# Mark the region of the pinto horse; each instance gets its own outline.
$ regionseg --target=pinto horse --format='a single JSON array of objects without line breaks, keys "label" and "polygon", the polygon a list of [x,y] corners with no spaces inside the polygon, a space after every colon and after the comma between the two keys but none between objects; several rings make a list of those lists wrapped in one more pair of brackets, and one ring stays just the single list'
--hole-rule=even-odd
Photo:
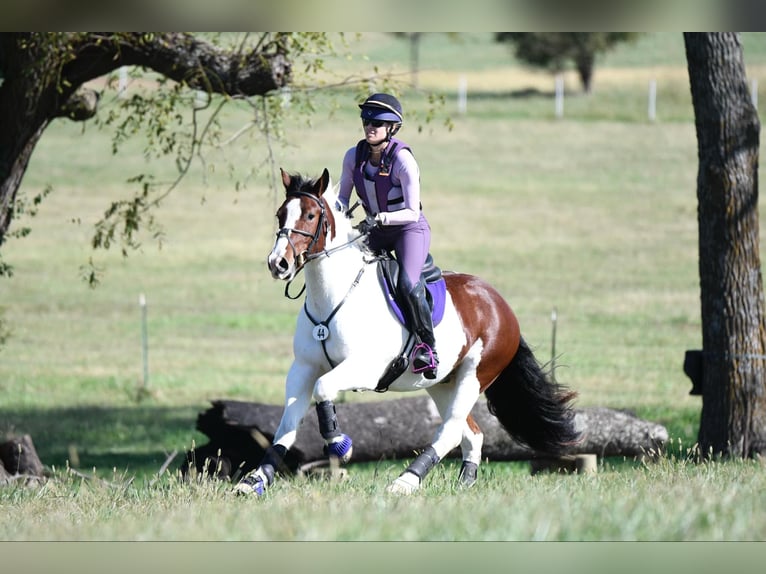
[{"label": "pinto horse", "polygon": [[[305,302],[299,314],[293,344],[294,360],[287,374],[284,411],[272,443],[259,466],[235,486],[236,493],[263,494],[273,481],[285,454],[295,442],[297,430],[313,401],[328,455],[347,463],[352,453],[352,439],[341,432],[333,402],[341,392],[375,390],[388,365],[398,357],[410,334],[394,314],[375,271],[376,259],[349,218],[337,208],[333,191],[329,189],[329,174],[326,168],[317,180],[281,172],[286,196],[277,213],[279,229],[273,249],[268,256],[268,266],[273,278],[290,283],[302,269],[305,275]],[[577,395],[549,379],[521,336],[518,321],[510,306],[492,286],[472,275],[444,271],[446,294],[443,315],[434,332],[440,360],[435,380],[407,370],[387,386],[392,391],[427,390],[443,419],[432,441],[388,487],[388,491],[408,494],[418,489],[430,469],[460,444],[463,460],[458,479],[466,487],[476,482],[484,434],[469,413],[483,392],[489,408],[513,438],[541,452],[556,454],[577,442],[579,435],[573,424],[572,400]]]}]

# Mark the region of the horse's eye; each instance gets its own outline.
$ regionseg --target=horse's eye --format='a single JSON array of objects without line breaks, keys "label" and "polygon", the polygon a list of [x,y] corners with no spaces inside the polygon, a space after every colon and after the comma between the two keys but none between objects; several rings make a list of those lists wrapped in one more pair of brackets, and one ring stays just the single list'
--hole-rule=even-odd
[{"label": "horse's eye", "polygon": [[309,213],[307,217],[309,221],[313,220],[315,218],[315,214],[311,213]]}]

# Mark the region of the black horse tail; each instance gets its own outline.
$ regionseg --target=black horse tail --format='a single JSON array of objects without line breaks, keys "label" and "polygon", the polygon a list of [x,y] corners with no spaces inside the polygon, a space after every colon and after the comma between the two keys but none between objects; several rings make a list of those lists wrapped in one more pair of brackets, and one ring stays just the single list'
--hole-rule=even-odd
[{"label": "black horse tail", "polygon": [[521,338],[518,350],[511,362],[485,391],[489,410],[495,416],[510,435],[519,442],[537,451],[552,454],[560,454],[579,442],[581,436],[574,426],[574,414],[571,404],[577,393],[555,383],[541,367],[526,342]]}]

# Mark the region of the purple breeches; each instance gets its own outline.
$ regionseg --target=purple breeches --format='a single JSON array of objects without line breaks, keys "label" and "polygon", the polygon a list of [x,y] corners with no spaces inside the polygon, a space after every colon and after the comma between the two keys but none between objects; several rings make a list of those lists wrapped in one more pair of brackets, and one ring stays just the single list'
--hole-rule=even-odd
[{"label": "purple breeches", "polygon": [[392,251],[400,265],[400,270],[404,271],[409,286],[413,286],[419,279],[430,248],[431,232],[429,225],[421,211],[419,221],[402,225],[394,225],[374,228],[369,237],[369,247],[375,251],[380,250]]}]

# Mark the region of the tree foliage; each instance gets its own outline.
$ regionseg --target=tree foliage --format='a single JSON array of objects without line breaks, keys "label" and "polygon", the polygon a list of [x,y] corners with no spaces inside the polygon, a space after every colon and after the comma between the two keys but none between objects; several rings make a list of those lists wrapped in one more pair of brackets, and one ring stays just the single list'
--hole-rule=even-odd
[{"label": "tree foliage", "polygon": [[[124,197],[109,198],[102,218],[96,223],[92,240],[93,249],[119,247],[125,255],[139,245],[138,234],[148,233],[161,242],[163,233],[154,215],[160,202],[177,187],[195,161],[207,168],[206,150],[234,142],[246,132],[267,142],[270,151],[260,164],[249,168],[249,176],[274,162],[270,146],[281,138],[283,122],[287,115],[308,117],[315,112],[312,96],[320,89],[354,85],[362,98],[372,84],[396,92],[392,79],[374,68],[371,75],[346,77],[333,84],[327,80],[326,59],[348,45],[346,35],[322,33],[219,33],[203,34],[138,32],[134,33],[0,33],[0,277],[13,273],[1,255],[8,239],[25,235],[30,230],[10,225],[23,214],[31,215],[50,188],[31,199],[18,192],[32,152],[50,122],[58,118],[81,122],[88,120],[110,132],[115,155],[128,140],[142,141],[145,156],[165,158],[174,163],[178,173],[174,181],[157,182],[151,173],[137,173],[127,181],[133,193]],[[223,109],[235,102],[252,110],[251,119],[232,136],[224,135],[219,122]],[[128,70],[132,81],[152,88],[131,91],[129,97],[115,98],[120,70]],[[84,269],[84,277],[92,284],[97,284],[99,271],[92,263]],[[100,91],[91,88],[90,80],[108,78],[108,86]],[[430,122],[439,103],[433,99],[425,122]]]},{"label": "tree foliage", "polygon": [[[294,81],[294,66],[301,64],[300,72],[310,76],[323,68],[325,56],[334,52],[333,44],[325,33],[268,33],[233,35],[220,34],[200,35],[180,33],[0,33],[0,250],[9,237],[24,236],[28,228],[10,230],[12,221],[24,213],[29,214],[50,190],[28,200],[18,192],[32,152],[49,123],[58,117],[80,122],[94,118],[97,125],[112,130],[112,147],[115,155],[128,138],[145,138],[144,154],[172,158],[178,169],[178,181],[160,184],[146,174],[137,174],[130,181],[137,190],[132,197],[112,199],[96,227],[92,243],[95,249],[119,244],[125,253],[136,244],[136,232],[144,227],[157,233],[152,210],[177,184],[195,159],[203,160],[202,145],[214,143],[221,133],[216,128],[219,111],[234,99],[248,102],[258,113],[249,128],[272,130],[278,125],[280,107],[266,104]],[[110,76],[113,88],[120,68],[130,69],[133,78],[151,82],[153,89],[132,93],[100,114],[102,92],[87,87],[89,80]],[[0,259],[0,275],[11,275],[12,269]],[[87,276],[93,283],[97,278],[93,268]]]},{"label": "tree foliage", "polygon": [[591,91],[596,59],[598,55],[611,49],[617,44],[633,40],[639,35],[635,33],[570,32],[566,33],[558,32],[500,32],[495,35],[497,41],[511,44],[516,58],[532,66],[544,68],[556,73],[563,72],[571,63],[578,72],[583,88],[586,93]]}]

